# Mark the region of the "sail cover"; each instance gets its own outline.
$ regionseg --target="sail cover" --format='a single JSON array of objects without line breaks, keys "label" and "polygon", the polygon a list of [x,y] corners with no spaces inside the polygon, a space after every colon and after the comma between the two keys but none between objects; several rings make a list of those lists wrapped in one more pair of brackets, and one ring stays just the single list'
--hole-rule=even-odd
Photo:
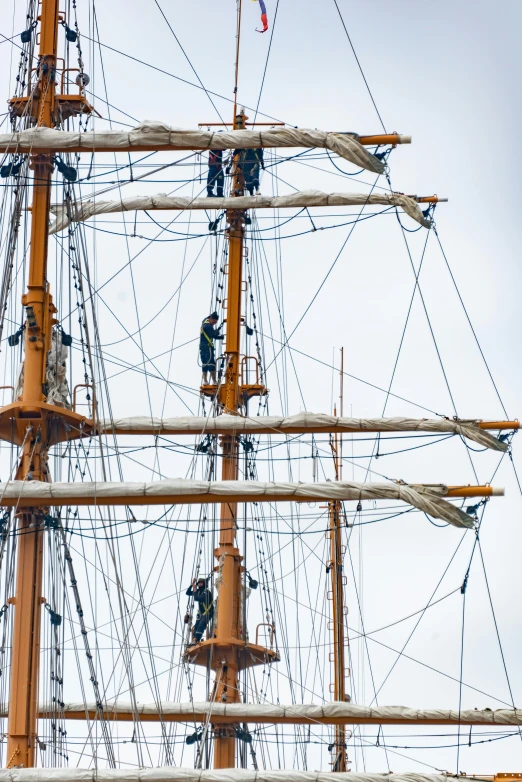
[{"label": "sail cover", "polygon": [[[16,768],[0,769],[0,782],[332,782],[332,772],[302,771],[286,769],[276,771],[270,770],[228,769],[206,770],[167,766],[146,769],[58,768]],[[469,782],[470,777],[447,774],[403,773],[359,773],[351,772],[336,772],[335,777],[336,782],[447,782],[451,780],[458,782]],[[484,777],[473,775],[472,780],[492,782],[492,776]]]},{"label": "sail cover", "polygon": [[310,190],[282,196],[248,196],[229,198],[199,198],[175,197],[162,194],[147,196],[136,196],[114,201],[87,201],[76,204],[53,205],[50,210],[58,217],[50,227],[50,233],[56,233],[63,230],[72,222],[84,221],[95,215],[141,210],[185,210],[281,208],[304,208],[320,206],[353,206],[378,205],[399,207],[414,220],[426,228],[431,228],[431,221],[426,219],[414,198],[399,193],[379,194],[324,193],[320,191]]},{"label": "sail cover", "polygon": [[69,151],[140,151],[152,148],[171,150],[217,150],[259,148],[325,148],[357,166],[378,174],[384,173],[385,165],[381,160],[369,152],[358,142],[356,134],[292,128],[281,128],[265,130],[241,130],[221,132],[173,128],[161,122],[146,120],[130,131],[113,131],[109,130],[78,132],[71,132],[39,127],[17,132],[0,134],[0,150],[16,153],[35,153],[40,150]]},{"label": "sail cover", "polygon": [[398,417],[365,419],[334,416],[309,412],[302,412],[297,415],[286,417],[281,416],[245,417],[225,414],[214,417],[205,417],[189,416],[170,418],[133,417],[102,421],[99,426],[100,432],[108,434],[115,432],[119,433],[182,434],[199,434],[203,435],[226,432],[241,434],[270,433],[287,433],[292,434],[322,431],[371,432],[386,432],[417,431],[429,433],[441,433],[456,434],[469,439],[484,447],[499,451],[506,451],[508,445],[479,427],[477,420],[417,419]]},{"label": "sail cover", "polygon": [[[342,481],[336,482],[298,483],[250,481],[210,481],[179,479],[168,479],[151,482],[107,482],[49,483],[37,481],[12,481],[0,484],[0,504],[13,506],[33,504],[54,506],[73,505],[111,505],[156,504],[213,503],[231,501],[255,502],[264,501],[300,501],[311,502],[327,500],[399,500],[415,507],[430,516],[444,521],[456,527],[469,528],[474,527],[474,519],[459,508],[443,499],[449,489],[443,485],[413,485],[394,483],[362,483]],[[500,490],[493,490],[493,494],[504,493]]]},{"label": "sail cover", "polygon": [[[225,719],[234,722],[242,722],[275,724],[283,720],[293,724],[313,723],[332,724],[344,721],[348,724],[366,723],[370,721],[374,724],[423,724],[427,723],[481,725],[522,725],[522,712],[514,709],[453,710],[447,709],[415,709],[402,706],[389,706],[371,707],[349,703],[333,702],[320,705],[286,705],[243,703],[186,702],[131,703],[119,701],[115,703],[106,703],[102,710],[110,718],[124,715],[130,718],[157,716],[158,720],[186,722]],[[71,719],[70,715],[80,715],[85,720],[85,713],[95,713],[99,710],[96,703],[72,702],[63,704],[63,712],[66,719]],[[40,714],[53,713],[53,705],[40,706]]]}]

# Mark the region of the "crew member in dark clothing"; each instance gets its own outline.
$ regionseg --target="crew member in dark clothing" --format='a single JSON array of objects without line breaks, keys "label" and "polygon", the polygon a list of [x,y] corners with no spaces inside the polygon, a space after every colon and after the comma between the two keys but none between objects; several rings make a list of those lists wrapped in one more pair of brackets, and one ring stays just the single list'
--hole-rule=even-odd
[{"label": "crew member in dark clothing", "polygon": [[217,197],[223,197],[224,180],[223,163],[223,150],[209,150],[207,184],[207,197],[214,197],[214,185],[217,185]]},{"label": "crew member in dark clothing", "polygon": [[214,612],[213,596],[207,585],[207,580],[203,578],[199,578],[198,580],[194,579],[191,585],[187,590],[185,595],[194,597],[194,601],[198,603],[198,612],[195,624],[193,630],[193,637],[195,642],[199,643],[206,628],[213,616]]},{"label": "crew member in dark clothing", "polygon": [[255,149],[239,149],[234,151],[234,157],[237,156],[238,165],[243,174],[245,186],[250,195],[254,195],[254,190],[259,196],[260,174],[260,168],[264,169],[264,161],[263,148]]},{"label": "crew member in dark clothing", "polygon": [[222,340],[223,336],[215,326],[219,319],[217,312],[214,312],[202,321],[200,333],[200,346],[199,346],[202,369],[202,380],[203,384],[208,384],[208,373],[210,373],[212,383],[216,384],[216,364],[214,340]]}]

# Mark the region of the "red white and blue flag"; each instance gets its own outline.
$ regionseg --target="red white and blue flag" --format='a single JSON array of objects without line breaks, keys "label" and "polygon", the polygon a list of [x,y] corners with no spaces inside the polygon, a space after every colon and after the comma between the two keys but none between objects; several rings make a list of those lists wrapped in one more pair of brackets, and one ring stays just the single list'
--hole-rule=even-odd
[{"label": "red white and blue flag", "polygon": [[263,29],[256,28],[256,31],[262,33],[266,32],[268,29],[268,22],[265,3],[264,0],[259,0],[261,11],[261,22],[263,26]]}]

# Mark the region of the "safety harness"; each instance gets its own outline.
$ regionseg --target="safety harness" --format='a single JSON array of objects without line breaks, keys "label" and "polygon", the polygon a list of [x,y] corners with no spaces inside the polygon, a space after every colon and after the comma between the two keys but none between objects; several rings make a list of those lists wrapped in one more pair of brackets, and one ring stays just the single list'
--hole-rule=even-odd
[{"label": "safety harness", "polygon": [[203,321],[200,332],[205,337],[211,348],[214,348],[214,344],[213,340],[209,337],[203,328],[205,324],[209,323],[209,318],[208,318]]},{"label": "safety harness", "polygon": [[[214,602],[210,593],[206,596],[209,597],[210,595],[210,602],[206,603],[202,608],[202,602],[198,601],[195,596],[196,594],[194,591],[194,598],[196,603],[197,601],[199,608],[199,613],[201,617],[205,617],[213,611],[214,607]],[[208,588],[205,588],[205,591],[209,592]]]}]

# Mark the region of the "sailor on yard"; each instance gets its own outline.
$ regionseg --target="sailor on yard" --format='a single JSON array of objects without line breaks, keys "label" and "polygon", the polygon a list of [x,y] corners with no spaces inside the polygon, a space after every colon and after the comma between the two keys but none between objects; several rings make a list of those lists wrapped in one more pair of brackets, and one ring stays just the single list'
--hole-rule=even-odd
[{"label": "sailor on yard", "polygon": [[222,340],[223,336],[215,326],[219,319],[217,312],[213,312],[206,318],[202,322],[200,333],[200,356],[202,368],[202,380],[203,384],[208,384],[208,373],[210,373],[211,379],[214,384],[217,382],[216,377],[216,364],[214,340]]},{"label": "sailor on yard", "polygon": [[234,155],[238,164],[238,168],[242,171],[246,189],[250,195],[254,195],[254,190],[257,196],[260,194],[259,188],[260,184],[260,168],[264,169],[264,163],[263,148],[252,148],[250,149],[239,149],[235,150]]},{"label": "sailor on yard", "polygon": [[194,579],[191,585],[186,592],[186,596],[194,596],[194,601],[198,603],[198,612],[195,624],[193,630],[193,636],[194,642],[199,643],[206,628],[213,616],[214,612],[214,606],[212,593],[208,588],[206,578]]},{"label": "sailor on yard", "polygon": [[217,191],[217,197],[223,197],[224,180],[223,163],[223,150],[209,150],[207,184],[207,197],[214,197],[214,185],[216,185]]}]

